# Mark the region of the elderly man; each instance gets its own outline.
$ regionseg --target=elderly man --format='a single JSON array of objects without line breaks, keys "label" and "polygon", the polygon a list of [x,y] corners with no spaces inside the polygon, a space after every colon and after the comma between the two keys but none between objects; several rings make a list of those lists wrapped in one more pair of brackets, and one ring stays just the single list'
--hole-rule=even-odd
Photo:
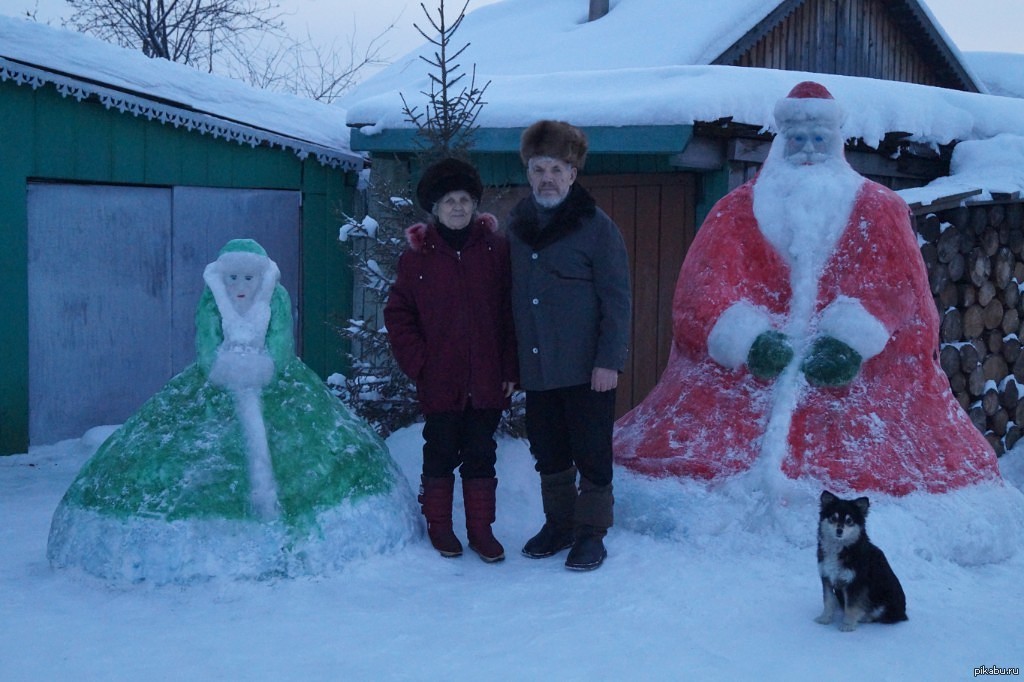
[{"label": "elderly man", "polygon": [[544,120],[531,125],[522,135],[520,152],[533,194],[514,207],[509,228],[513,308],[520,362],[520,384],[526,392],[526,426],[540,479],[545,522],[540,531],[524,545],[523,554],[532,558],[550,557],[571,546],[565,566],[576,571],[599,568],[607,554],[602,540],[612,523],[612,433],[618,375],[624,368],[630,331],[631,299],[627,253],[619,229],[575,180],[586,159],[587,141],[583,132],[565,122]]},{"label": "elderly man", "polygon": [[938,317],[905,202],[893,192],[858,175],[844,159],[843,111],[825,87],[804,81],[776,104],[775,117],[779,131],[758,178],[732,191],[713,208],[692,245],[679,275],[673,307],[674,341],[668,366],[652,393],[620,421],[615,440],[617,462],[644,474],[715,479],[755,469],[765,490],[776,490],[788,479],[808,479],[834,489],[873,490],[899,495],[919,490],[938,492],[998,477],[994,453],[954,399],[937,361]]}]

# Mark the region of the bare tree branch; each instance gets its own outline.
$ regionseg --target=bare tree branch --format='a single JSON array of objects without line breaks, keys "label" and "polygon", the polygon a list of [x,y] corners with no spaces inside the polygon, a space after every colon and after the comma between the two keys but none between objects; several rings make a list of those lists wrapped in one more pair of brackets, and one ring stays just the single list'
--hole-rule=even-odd
[{"label": "bare tree branch", "polygon": [[161,58],[240,79],[258,87],[289,92],[314,99],[330,102],[352,86],[366,68],[383,64],[384,37],[395,27],[397,19],[369,40],[363,50],[357,47],[358,34],[354,22],[346,50],[316,44],[307,33],[305,40],[296,40],[286,33],[282,19],[285,15],[275,0],[64,0],[73,11],[65,25],[129,49],[135,49],[152,58]]}]

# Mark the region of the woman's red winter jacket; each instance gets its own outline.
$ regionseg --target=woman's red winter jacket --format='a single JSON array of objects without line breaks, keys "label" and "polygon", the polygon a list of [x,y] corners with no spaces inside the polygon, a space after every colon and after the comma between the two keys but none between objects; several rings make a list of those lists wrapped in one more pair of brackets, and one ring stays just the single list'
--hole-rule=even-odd
[{"label": "woman's red winter jacket", "polygon": [[498,231],[496,218],[489,214],[479,214],[466,229],[472,230],[463,249],[457,253],[439,234],[435,226],[420,223],[406,229],[408,246],[399,259],[396,280],[391,288],[384,312],[385,323],[393,352],[402,371],[415,381],[421,409],[425,414],[463,410],[471,400],[475,408],[505,408],[509,404],[503,393],[502,382],[517,382],[517,361],[510,295],[511,280],[507,241]]}]

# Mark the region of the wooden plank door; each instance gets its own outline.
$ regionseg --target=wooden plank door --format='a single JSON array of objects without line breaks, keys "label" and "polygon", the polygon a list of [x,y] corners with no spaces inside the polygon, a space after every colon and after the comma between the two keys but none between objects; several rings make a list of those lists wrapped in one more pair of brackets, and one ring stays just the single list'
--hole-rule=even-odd
[{"label": "wooden plank door", "polygon": [[656,384],[667,363],[672,340],[672,300],[679,271],[688,248],[695,234],[696,178],[692,173],[642,175],[588,176],[581,178],[581,183],[622,230],[630,260],[633,295],[633,312],[631,350],[626,370],[620,380],[617,403],[617,415],[623,414],[643,399]]}]

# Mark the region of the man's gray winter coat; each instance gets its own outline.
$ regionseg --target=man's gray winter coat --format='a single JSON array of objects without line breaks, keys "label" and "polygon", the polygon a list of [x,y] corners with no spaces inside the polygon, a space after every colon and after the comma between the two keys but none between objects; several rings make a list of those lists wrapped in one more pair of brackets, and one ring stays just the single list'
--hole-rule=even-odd
[{"label": "man's gray winter coat", "polygon": [[520,384],[524,390],[541,391],[590,383],[592,370],[596,367],[623,371],[630,337],[631,299],[628,257],[620,231],[583,188],[575,183],[564,201],[555,209],[549,223],[542,228],[536,203],[532,197],[525,198],[512,211],[508,233],[512,266],[512,304],[519,346]]}]

